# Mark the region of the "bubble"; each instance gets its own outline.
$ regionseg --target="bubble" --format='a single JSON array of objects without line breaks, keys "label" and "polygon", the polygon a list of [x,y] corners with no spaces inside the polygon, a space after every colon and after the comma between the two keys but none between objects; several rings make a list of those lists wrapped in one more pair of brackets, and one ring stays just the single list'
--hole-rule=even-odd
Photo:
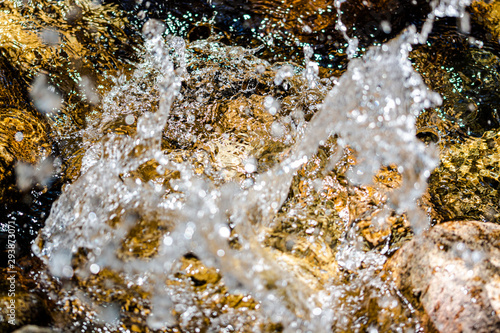
[{"label": "bubble", "polygon": [[313,31],[310,26],[306,25],[305,24],[302,28],[303,32],[307,34],[309,34],[313,32]]},{"label": "bubble", "polygon": [[188,240],[192,239],[196,227],[194,223],[190,222],[188,222],[184,233],[184,238]]},{"label": "bubble", "polygon": [[246,178],[242,181],[241,185],[243,189],[247,189],[251,187],[254,184],[254,180],[251,178]]},{"label": "bubble", "polygon": [[26,163],[18,163],[15,168],[17,184],[18,188],[23,191],[30,189],[33,184],[38,183],[43,186],[47,186],[51,183],[54,170],[53,160],[49,159],[46,159],[36,166]]},{"label": "bubble", "polygon": [[120,306],[117,304],[108,304],[104,307],[99,307],[99,310],[97,311],[99,318],[103,321],[107,323],[113,324],[117,324],[120,318]]},{"label": "bubble", "polygon": [[471,27],[470,20],[470,16],[468,13],[464,13],[459,19],[459,27],[462,32],[467,34],[470,33]]},{"label": "bubble", "polygon": [[68,278],[72,278],[74,274],[72,267],[68,266],[64,266],[62,272],[62,276]]},{"label": "bubble", "polygon": [[281,85],[286,78],[289,78],[293,76],[293,68],[292,66],[287,64],[280,67],[277,72],[274,81],[275,85]]},{"label": "bubble", "polygon": [[79,90],[84,100],[93,105],[94,105],[98,104],[100,99],[99,96],[96,91],[95,85],[92,79],[84,75],[79,83]]},{"label": "bubble", "polygon": [[72,255],[70,251],[65,249],[61,249],[60,251],[55,252],[52,256],[49,261],[50,264],[49,269],[52,274],[57,277],[62,277],[69,278],[73,276],[73,270],[71,264]]},{"label": "bubble", "polygon": [[164,244],[167,246],[171,246],[173,243],[173,238],[169,236],[166,236],[165,238],[164,236],[163,243]]},{"label": "bubble", "polygon": [[224,238],[229,238],[230,236],[230,229],[226,227],[223,227],[219,228],[219,235]]},{"label": "bubble", "polygon": [[142,32],[143,36],[147,39],[151,39],[157,36],[159,36],[165,32],[166,28],[162,21],[155,19],[150,19],[143,25]]},{"label": "bubble", "polygon": [[244,164],[244,168],[247,173],[253,173],[257,171],[257,160],[254,158],[250,158],[246,160]]},{"label": "bubble", "polygon": [[50,46],[55,46],[60,44],[60,34],[56,29],[52,28],[48,27],[50,28],[44,28],[40,33],[40,37],[43,43],[44,43]]}]

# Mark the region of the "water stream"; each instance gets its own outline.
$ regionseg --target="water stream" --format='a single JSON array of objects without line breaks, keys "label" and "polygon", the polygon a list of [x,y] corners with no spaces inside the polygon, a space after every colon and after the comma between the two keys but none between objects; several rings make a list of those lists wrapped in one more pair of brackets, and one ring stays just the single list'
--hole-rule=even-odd
[{"label": "water stream", "polygon": [[[338,274],[318,284],[297,268],[296,263],[266,244],[267,235],[283,222],[280,218],[299,171],[314,160],[319,148],[336,139],[335,152],[323,160],[326,171],[318,176],[320,187],[326,182],[326,174],[340,164],[348,149],[354,152],[356,163],[348,169],[346,178],[350,185],[369,186],[382,167],[395,164],[402,180],[400,186],[387,192],[371,222],[382,229],[390,216],[404,214],[416,234],[429,227],[429,219],[415,202],[425,192],[427,179],[438,162],[437,149],[416,139],[415,122],[420,111],[441,104],[441,97],[428,89],[407,57],[413,45],[424,42],[435,16],[463,16],[465,3],[443,1],[436,5],[421,33],[412,26],[389,42],[373,47],[355,58],[356,40],[347,36],[342,24],[337,25],[348,39],[353,58],[341,78],[320,80],[311,49],[305,48],[306,67],[301,68],[291,64],[272,64],[255,56],[256,50],[224,45],[213,37],[188,43],[180,37],[162,35],[164,29],[159,21],[151,20],[144,27],[145,45],[131,73],[112,78],[114,85],[103,98],[99,113],[90,116],[87,128],[80,132],[84,154],[78,178],[64,188],[33,247],[34,252],[49,268],[44,279],[49,287],[55,280],[67,287],[55,299],[60,306],[76,299],[87,309],[85,321],[73,325],[73,330],[113,331],[128,324],[120,313],[120,303],[111,296],[114,289],[140,290],[137,302],[148,309],[144,325],[152,331],[178,328],[194,332],[203,325],[208,331],[258,331],[271,322],[285,332],[370,331],[422,331],[413,309],[394,287],[379,274],[386,257],[382,250],[365,250],[353,223],[353,213],[347,208],[338,213],[342,234],[334,254],[326,265]],[[324,96],[311,120],[304,121],[304,109],[292,106],[289,113],[281,112],[283,101],[271,96],[266,101],[266,137],[256,129],[245,135],[245,128],[236,126],[230,133],[218,133],[210,121],[199,125],[199,109],[210,110],[214,103],[210,96],[217,90],[231,89],[232,81],[255,75],[255,79],[272,72],[275,87],[295,89],[304,96]],[[209,311],[193,304],[194,291],[173,282],[182,258],[189,254],[217,271],[230,295],[246,295],[258,305],[226,310],[212,318]],[[270,142],[276,146],[276,159],[263,168],[254,145],[263,147]],[[221,64],[219,87],[192,84],[212,74],[214,63]],[[364,321],[368,301],[377,303],[378,321]],[[75,283],[92,279],[103,275],[115,281],[115,285]],[[178,143],[176,148],[165,148],[165,139]],[[181,119],[190,126],[177,126],[174,119]]]}]

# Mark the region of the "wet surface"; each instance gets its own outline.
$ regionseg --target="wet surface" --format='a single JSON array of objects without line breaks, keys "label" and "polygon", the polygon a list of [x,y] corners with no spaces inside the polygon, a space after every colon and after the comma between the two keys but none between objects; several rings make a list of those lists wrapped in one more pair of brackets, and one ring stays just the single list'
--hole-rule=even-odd
[{"label": "wet surface", "polygon": [[[382,264],[424,228],[450,220],[470,219],[497,222],[498,153],[498,54],[495,4],[476,4],[470,9],[472,25],[454,18],[439,18],[423,46],[415,42],[420,36],[410,26],[425,32],[425,19],[432,10],[427,2],[380,1],[357,4],[346,1],[338,9],[333,1],[202,1],[78,3],[60,1],[20,4],[8,1],[1,5],[0,27],[13,33],[2,35],[0,143],[0,247],[8,249],[9,221],[14,221],[17,245],[16,266],[28,276],[18,281],[19,326],[27,324],[49,325],[67,331],[189,332],[199,330],[246,331],[281,331],[287,329],[349,331],[430,331],[434,329],[417,301],[411,304],[387,278]],[[464,9],[452,6],[434,16]],[[426,190],[428,176],[428,189],[417,209],[415,202]],[[0,265],[9,266],[5,250]]]}]

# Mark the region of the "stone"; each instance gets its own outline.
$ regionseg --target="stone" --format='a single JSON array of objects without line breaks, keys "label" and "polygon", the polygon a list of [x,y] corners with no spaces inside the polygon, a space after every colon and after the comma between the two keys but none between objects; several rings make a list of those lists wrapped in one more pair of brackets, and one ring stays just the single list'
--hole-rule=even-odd
[{"label": "stone", "polygon": [[440,332],[498,332],[500,328],[500,226],[492,223],[472,221],[449,222],[437,225],[407,243],[387,262],[385,267],[390,273],[399,289],[423,315],[424,326],[431,331],[436,330]]},{"label": "stone", "polygon": [[[191,0],[187,1],[173,0],[167,2],[160,0],[154,0],[138,3],[132,0],[113,1],[129,12],[131,21],[139,26],[151,18],[164,20],[167,24],[167,31],[187,37],[190,41],[200,38],[206,38],[217,33],[232,44],[254,47],[265,46],[259,53],[260,57],[275,61],[301,61],[303,57],[303,44],[311,44],[316,54],[315,61],[330,69],[345,67],[347,63],[346,40],[343,33],[336,29],[338,12],[334,0],[260,0],[256,1],[238,0],[217,0],[209,1]],[[348,36],[357,37],[362,48],[395,36],[410,24],[424,19],[430,11],[429,0],[412,1],[404,0],[373,0],[371,1],[339,1],[341,17]],[[209,19],[212,25],[196,23]]]},{"label": "stone", "polygon": [[[48,312],[48,302],[40,297],[37,293],[33,292],[33,289],[36,284],[29,275],[17,268],[14,269],[0,268],[0,276],[2,276],[0,283],[0,332],[9,332],[17,328],[34,323],[41,325],[49,325],[52,319]],[[8,316],[12,314],[15,316]]]},{"label": "stone", "polygon": [[476,24],[484,28],[487,32],[486,37],[494,41],[498,41],[500,37],[500,1],[473,1],[470,7],[471,21]]},{"label": "stone", "polygon": [[15,189],[16,184],[15,169],[17,163],[22,163],[34,165],[49,157],[52,152],[52,142],[48,134],[48,128],[46,123],[39,117],[28,110],[13,108],[2,108],[0,114],[0,198],[3,198],[4,194],[10,188]]}]

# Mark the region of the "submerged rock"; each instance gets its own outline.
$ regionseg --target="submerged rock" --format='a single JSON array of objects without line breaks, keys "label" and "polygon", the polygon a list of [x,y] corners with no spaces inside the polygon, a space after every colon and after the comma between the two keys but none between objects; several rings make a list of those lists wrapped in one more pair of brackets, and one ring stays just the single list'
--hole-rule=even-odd
[{"label": "submerged rock", "polygon": [[61,331],[47,327],[43,327],[32,325],[27,325],[13,332],[14,333],[58,333]]},{"label": "submerged rock", "polygon": [[500,2],[496,0],[494,1],[473,1],[470,6],[469,10],[471,14],[471,18],[472,22],[484,28],[487,32],[486,37],[493,41],[497,41],[500,37]]},{"label": "submerged rock", "polygon": [[[53,151],[53,141],[50,134],[50,128],[45,118],[34,109],[33,105],[29,102],[27,85],[23,84],[23,79],[20,73],[10,61],[11,59],[0,54],[0,201],[4,202],[10,199],[6,194],[17,190],[16,185],[16,165],[19,163],[35,165],[50,156]],[[27,188],[21,186],[21,191]]]},{"label": "submerged rock", "polygon": [[461,219],[474,219],[499,223],[500,213],[498,206],[500,198],[499,188],[500,180],[500,132],[489,131],[479,138],[466,138],[463,143],[456,143],[450,146],[448,150],[443,153],[439,167],[432,173],[429,179],[428,195],[426,199],[427,203],[432,209],[432,216],[437,222]]},{"label": "submerged rock", "polygon": [[490,46],[482,46],[482,42],[474,44],[474,38],[453,30],[448,26],[449,22],[437,22],[436,33],[430,37],[425,45],[416,46],[410,55],[414,66],[420,74],[429,88],[441,94],[443,101],[441,106],[423,111],[417,120],[418,132],[417,136],[426,141],[440,142],[443,146],[458,139],[469,136],[481,136],[486,131],[500,128],[500,119],[499,115],[500,105],[497,97],[500,93],[500,59],[497,51]]},{"label": "submerged rock", "polygon": [[47,300],[45,300],[38,294],[34,290],[36,284],[29,275],[17,268],[14,269],[0,268],[0,275],[2,279],[0,282],[1,291],[0,292],[0,304],[1,308],[0,317],[0,330],[3,332],[9,332],[15,329],[29,324],[48,325],[52,320],[49,314],[49,308]]},{"label": "submerged rock", "polygon": [[187,38],[191,41],[201,38],[206,38],[214,31],[220,32],[231,45],[253,46],[265,46],[258,55],[271,61],[302,61],[303,45],[310,44],[316,52],[315,60],[322,66],[332,69],[346,68],[348,39],[337,25],[339,11],[347,36],[353,39],[353,52],[357,47],[359,42],[360,50],[381,41],[385,41],[395,36],[411,24],[420,24],[431,9],[428,0],[411,1],[403,0],[347,1],[319,0],[259,0],[255,1],[237,0],[191,0],[187,1],[173,0],[167,2],[160,0],[153,0],[145,2],[109,0],[118,4],[131,14],[131,20],[140,26],[150,18],[164,20],[168,31]]},{"label": "submerged rock", "polygon": [[97,86],[105,83],[103,79],[104,73],[123,69],[123,59],[131,57],[136,39],[135,35],[126,35],[124,31],[127,20],[113,5],[102,5],[89,1],[53,1],[31,2],[4,1],[0,5],[0,29],[5,32],[0,37],[0,112],[2,116],[0,130],[0,148],[2,152],[0,159],[1,183],[0,200],[4,188],[13,186],[15,182],[3,183],[13,171],[16,162],[28,163],[34,165],[50,154],[52,144],[58,145],[63,153],[70,155],[66,148],[72,133],[84,125],[86,116],[99,101],[100,91]]},{"label": "submerged rock", "polygon": [[[39,163],[50,156],[52,152],[52,142],[49,138],[47,124],[41,119],[28,110],[22,110],[15,108],[4,108],[0,114],[0,199],[4,199],[3,197],[6,191],[15,189],[16,185],[15,168],[18,163],[22,163],[35,165]],[[20,186],[19,182],[25,179],[20,179],[16,182],[19,188],[25,190],[25,186]]]},{"label": "submerged rock", "polygon": [[443,332],[496,332],[500,330],[500,226],[495,224],[472,221],[450,222],[438,225],[407,243],[387,262],[386,267],[391,273],[398,287],[409,300],[423,313],[427,329]]},{"label": "submerged rock", "polygon": [[[233,180],[236,186],[248,187],[253,184],[255,174],[263,172],[278,163],[308,118],[316,112],[332,80],[321,81],[314,72],[306,76],[306,69],[286,64],[272,65],[254,56],[252,51],[237,47],[228,47],[215,40],[197,41],[185,46],[183,40],[167,37],[168,47],[180,47],[176,51],[187,56],[173,59],[178,67],[176,73],[186,76],[164,124],[158,126],[158,141],[138,143],[141,135],[150,135],[143,123],[150,111],[162,112],[162,83],[172,70],[158,70],[158,66],[170,60],[166,57],[153,64],[148,53],[132,75],[118,78],[115,87],[103,100],[102,111],[89,117],[88,141],[80,175],[59,200],[46,225],[67,230],[62,233],[44,232],[35,248],[60,246],[54,237],[67,237],[66,232],[74,232],[74,244],[49,259],[51,280],[73,286],[67,290],[60,290],[56,284],[46,286],[57,294],[57,311],[63,314],[55,319],[59,326],[70,331],[74,321],[96,328],[121,326],[134,331],[174,330],[176,326],[186,330],[229,329],[230,325],[241,330],[273,331],[274,321],[244,289],[236,288],[241,282],[208,267],[214,263],[200,256],[207,255],[206,249],[196,252],[174,242],[184,239],[196,246],[203,244],[192,235],[195,229],[192,223],[184,220],[183,212],[205,214],[212,185],[202,185],[204,180],[211,180],[216,187]],[[225,216],[220,221],[221,231],[213,235],[220,238],[225,250],[216,252],[219,259],[239,245],[236,240],[226,248],[233,239],[231,222]],[[264,290],[284,289],[276,270],[267,267],[262,274],[265,281]],[[103,180],[100,166],[109,161],[117,163]],[[183,205],[202,194],[196,207],[177,210],[175,206]],[[193,182],[187,187],[179,187],[191,167]],[[295,302],[293,284],[281,296]],[[98,315],[101,310],[110,306],[111,315],[103,319]],[[267,260],[273,255],[271,249],[261,249],[262,255]],[[121,164],[134,162],[139,161],[133,168],[123,168]],[[71,210],[79,204],[83,204],[81,214]],[[188,227],[183,235],[178,238],[177,231]],[[128,192],[132,195],[134,203],[127,201]],[[210,226],[211,221],[208,217],[204,225]],[[294,262],[292,257],[287,264],[292,267]],[[194,196],[182,192],[196,191]],[[112,168],[106,164],[106,174]],[[216,246],[217,239],[209,246]]]}]

